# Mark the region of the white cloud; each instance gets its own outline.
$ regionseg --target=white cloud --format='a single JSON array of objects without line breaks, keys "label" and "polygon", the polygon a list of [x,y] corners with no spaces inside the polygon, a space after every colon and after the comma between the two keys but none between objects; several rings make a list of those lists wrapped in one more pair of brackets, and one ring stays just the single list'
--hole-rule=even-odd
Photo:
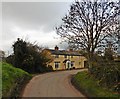
[{"label": "white cloud", "polygon": [[74,0],[2,0],[2,2],[72,2]]},{"label": "white cloud", "polygon": [[58,36],[57,35],[54,28],[62,23],[62,18],[68,11],[69,7],[71,3],[59,2],[38,2],[37,3],[33,2],[3,2],[2,5],[2,40],[0,40],[0,42],[5,42],[3,43],[2,44],[2,50],[6,51],[6,52],[10,51],[11,53],[12,49],[11,51],[12,44],[18,39],[16,38],[21,38],[23,39],[28,38],[28,41],[31,42],[37,41],[39,45],[46,46],[50,47],[48,48],[52,48],[56,45],[59,45],[63,50],[65,44],[60,44],[60,39],[54,39]]}]

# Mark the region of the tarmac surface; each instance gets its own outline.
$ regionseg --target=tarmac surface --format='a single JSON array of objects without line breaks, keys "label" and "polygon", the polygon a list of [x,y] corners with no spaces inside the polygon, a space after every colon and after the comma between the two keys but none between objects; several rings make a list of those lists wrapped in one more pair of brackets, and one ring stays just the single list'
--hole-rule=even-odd
[{"label": "tarmac surface", "polygon": [[85,97],[82,93],[77,90],[71,83],[71,75],[73,75],[84,70],[85,69],[80,69],[82,70],[70,70],[64,71],[52,72],[38,75],[32,78],[31,80],[26,86],[23,92],[22,97]]}]

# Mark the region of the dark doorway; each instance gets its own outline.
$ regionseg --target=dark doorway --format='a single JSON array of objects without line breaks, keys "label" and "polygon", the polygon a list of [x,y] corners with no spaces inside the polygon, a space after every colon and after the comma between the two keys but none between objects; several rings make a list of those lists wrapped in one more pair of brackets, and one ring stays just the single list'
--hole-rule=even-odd
[{"label": "dark doorway", "polygon": [[84,61],[84,68],[88,68],[88,61]]}]

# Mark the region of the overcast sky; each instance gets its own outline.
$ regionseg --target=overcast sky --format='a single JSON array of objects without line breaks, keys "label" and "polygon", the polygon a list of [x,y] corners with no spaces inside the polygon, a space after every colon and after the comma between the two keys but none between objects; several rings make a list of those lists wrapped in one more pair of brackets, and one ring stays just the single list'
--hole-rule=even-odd
[{"label": "overcast sky", "polygon": [[[62,49],[66,48],[66,44],[60,44],[60,39],[55,39],[59,37],[58,36],[55,31],[55,27],[60,25],[62,22],[62,18],[67,14],[71,4],[71,2],[2,2],[2,41],[0,41],[1,42],[2,42],[0,46],[2,50],[11,52],[12,48],[12,44],[18,39],[16,38],[28,39],[26,40],[32,42],[37,41],[37,42],[39,45],[46,46],[50,48],[54,48],[55,45],[57,45]],[[72,1],[74,0],[70,0]]]}]

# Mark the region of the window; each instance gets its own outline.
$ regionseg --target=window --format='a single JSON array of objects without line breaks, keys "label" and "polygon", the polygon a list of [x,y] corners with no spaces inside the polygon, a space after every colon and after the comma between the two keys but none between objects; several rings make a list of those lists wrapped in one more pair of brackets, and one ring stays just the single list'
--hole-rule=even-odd
[{"label": "window", "polygon": [[59,63],[61,62],[55,62],[54,65],[55,63],[55,67],[56,69],[59,68]]},{"label": "window", "polygon": [[55,55],[55,58],[59,58],[59,55]]},{"label": "window", "polygon": [[67,58],[67,55],[64,55],[64,58]]}]

